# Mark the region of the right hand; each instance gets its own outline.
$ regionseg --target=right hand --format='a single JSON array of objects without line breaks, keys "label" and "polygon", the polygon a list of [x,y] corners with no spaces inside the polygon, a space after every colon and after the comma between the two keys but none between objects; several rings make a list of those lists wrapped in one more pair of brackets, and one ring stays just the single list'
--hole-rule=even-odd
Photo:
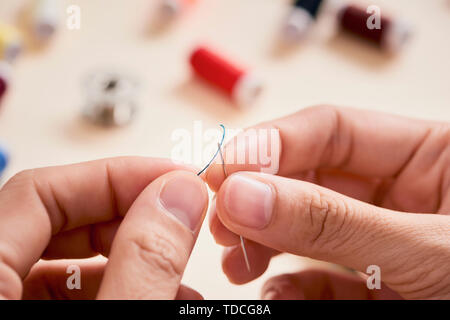
[{"label": "right hand", "polygon": [[[276,175],[259,173],[261,165],[245,163],[230,163],[227,153],[235,151],[234,146],[246,153],[248,160],[250,150],[262,150],[267,139],[257,139],[257,149],[247,144],[242,146],[236,138],[224,148],[227,178],[220,163],[213,164],[207,172],[206,179],[211,188],[217,192],[215,209],[210,220],[211,230],[217,242],[228,247],[223,257],[223,270],[233,283],[245,283],[258,277],[265,272],[271,258],[282,251],[339,264],[364,272],[372,264],[381,268],[381,280],[387,285],[381,290],[369,290],[364,279],[357,275],[342,275],[327,271],[308,270],[271,279],[263,288],[263,297],[286,299],[319,299],[323,298],[354,299],[397,297],[423,299],[450,299],[450,124],[415,120],[366,111],[328,107],[317,107],[303,110],[293,115],[258,125],[257,129],[278,128],[281,148],[271,152],[279,155],[279,169]],[[237,234],[247,238],[247,249],[252,270],[247,272]]]}]

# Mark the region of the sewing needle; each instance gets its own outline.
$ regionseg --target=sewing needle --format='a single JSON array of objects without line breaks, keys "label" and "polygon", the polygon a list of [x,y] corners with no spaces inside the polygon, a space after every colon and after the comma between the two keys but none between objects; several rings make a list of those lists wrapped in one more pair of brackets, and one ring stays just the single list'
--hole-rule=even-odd
[{"label": "sewing needle", "polygon": [[[251,269],[247,253],[244,241],[244,239],[240,234],[240,243],[244,257],[245,262],[248,272],[252,271],[251,270]],[[225,164],[222,152],[220,143],[218,143],[218,146],[219,154],[221,158],[223,171],[225,178],[228,176],[226,171]]]}]

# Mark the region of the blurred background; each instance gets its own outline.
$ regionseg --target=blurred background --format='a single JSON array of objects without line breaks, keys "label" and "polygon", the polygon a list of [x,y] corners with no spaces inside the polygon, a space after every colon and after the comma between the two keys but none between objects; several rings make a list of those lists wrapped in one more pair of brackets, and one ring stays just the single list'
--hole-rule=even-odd
[{"label": "blurred background", "polygon": [[[382,15],[388,13],[406,20],[412,27],[412,37],[396,56],[385,54],[373,46],[348,34],[339,33],[331,37],[312,37],[308,41],[288,48],[280,45],[282,26],[292,6],[291,0],[199,0],[162,30],[151,27],[158,5],[158,0],[62,0],[61,26],[48,44],[36,48],[25,39],[24,51],[13,64],[9,90],[0,104],[0,142],[10,153],[10,162],[1,179],[1,184],[20,170],[37,167],[65,164],[113,156],[130,155],[170,157],[174,143],[171,138],[174,131],[181,128],[192,132],[196,120],[200,119],[204,130],[217,127],[220,122],[231,128],[242,128],[291,113],[308,106],[324,103],[390,112],[406,116],[445,121],[450,120],[450,2],[445,0],[389,0],[353,1],[364,6],[380,5]],[[281,273],[298,271],[304,264],[317,263],[285,255],[275,258],[264,276],[244,286],[236,286],[229,283],[221,270],[221,247],[215,244],[205,223],[182,282],[200,291],[208,299],[258,299],[261,286],[268,277]],[[99,69],[124,72],[136,78],[140,84],[136,99],[140,108],[133,122],[124,127],[106,128],[87,122],[80,116],[86,101],[82,84],[86,76]],[[254,70],[264,80],[264,89],[258,101],[250,108],[240,109],[227,97],[193,76],[188,60],[191,52],[199,44],[208,44],[219,52]],[[23,20],[22,10],[30,2],[23,0],[0,0],[0,21],[21,27]],[[81,7],[81,30],[69,30],[66,26],[67,14],[65,10],[71,3]]]}]

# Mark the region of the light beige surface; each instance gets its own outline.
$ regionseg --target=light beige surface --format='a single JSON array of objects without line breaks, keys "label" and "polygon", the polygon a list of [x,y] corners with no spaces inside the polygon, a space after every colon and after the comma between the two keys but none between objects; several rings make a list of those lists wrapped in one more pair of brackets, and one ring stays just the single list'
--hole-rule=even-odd
[{"label": "light beige surface", "polygon": [[[199,0],[197,5],[166,32],[155,34],[146,31],[155,1],[141,0],[74,0],[65,2],[80,5],[82,12],[82,28],[78,32],[62,28],[51,44],[42,50],[26,52],[14,66],[14,84],[0,112],[0,140],[7,144],[12,156],[6,177],[26,168],[70,163],[111,156],[134,155],[169,157],[173,146],[171,135],[175,129],[184,128],[192,132],[194,120],[201,120],[204,128],[215,128],[220,122],[231,128],[239,128],[293,112],[305,106],[322,103],[354,106],[431,119],[450,120],[450,4],[444,0],[416,0],[372,1],[367,4],[380,4],[382,9],[387,8],[411,22],[414,28],[414,38],[397,58],[389,59],[355,39],[343,36],[324,42],[319,41],[285,52],[278,50],[276,44],[279,30],[288,8],[288,0]],[[83,101],[80,80],[94,69],[112,67],[138,76],[142,83],[140,98],[142,109],[137,120],[127,128],[107,130],[87,124],[80,119],[80,111]],[[253,67],[265,80],[266,90],[255,108],[242,112],[238,111],[223,97],[191,77],[187,57],[194,44],[207,42]],[[216,245],[205,226],[202,231],[186,272],[184,282],[200,291],[207,298],[258,298],[261,285],[268,276],[297,269],[301,262],[286,256],[276,259],[266,276],[245,286],[234,286],[228,283],[220,268],[221,248]],[[1,0],[0,17],[8,21],[14,21],[14,16],[23,1]]]}]

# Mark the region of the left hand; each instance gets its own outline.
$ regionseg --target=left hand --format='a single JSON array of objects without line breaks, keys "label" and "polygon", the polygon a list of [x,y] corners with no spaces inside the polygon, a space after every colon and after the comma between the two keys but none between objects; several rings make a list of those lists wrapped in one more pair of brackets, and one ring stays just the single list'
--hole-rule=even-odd
[{"label": "left hand", "polygon": [[[201,294],[180,284],[183,273],[194,245],[208,205],[208,197],[205,185],[192,168],[175,164],[169,160],[134,157],[120,157],[64,166],[44,168],[24,171],[12,177],[0,191],[0,299],[202,299]],[[81,290],[69,289],[65,283],[70,274],[66,273],[67,267],[73,264],[81,269]],[[100,254],[108,257],[108,263],[99,260],[85,259]]]}]

